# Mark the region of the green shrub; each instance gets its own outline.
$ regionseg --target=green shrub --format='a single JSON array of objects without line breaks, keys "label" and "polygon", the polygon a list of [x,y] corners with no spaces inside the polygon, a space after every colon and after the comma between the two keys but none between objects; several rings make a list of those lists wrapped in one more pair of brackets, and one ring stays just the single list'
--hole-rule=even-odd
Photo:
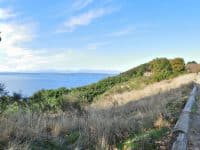
[{"label": "green shrub", "polygon": [[72,144],[73,144],[78,140],[79,136],[80,136],[78,131],[73,131],[75,132],[72,132],[66,135],[65,138],[67,142],[67,143]]},{"label": "green shrub", "polygon": [[191,61],[187,63],[187,65],[190,64],[199,64],[195,61]]},{"label": "green shrub", "polygon": [[7,107],[9,104],[9,98],[7,96],[3,96],[1,97],[0,98],[0,113],[4,112],[7,108]]},{"label": "green shrub", "polygon": [[34,150],[63,150],[67,149],[67,146],[65,144],[61,144],[61,142],[59,141],[47,139],[44,139],[40,140],[36,140],[31,143],[29,147],[29,149]]},{"label": "green shrub", "polygon": [[167,79],[172,73],[172,67],[169,60],[165,58],[159,58],[155,59],[150,62],[151,70],[153,74],[153,77],[155,81],[160,81],[164,79]]},{"label": "green shrub", "polygon": [[17,102],[13,102],[15,103],[8,105],[6,110],[5,113],[8,114],[12,114],[17,112],[21,109],[20,108]]},{"label": "green shrub", "polygon": [[140,149],[142,145],[144,149],[152,150],[160,148],[159,147],[159,145],[155,142],[164,136],[166,135],[167,131],[169,131],[169,129],[167,128],[161,128],[159,129],[151,129],[147,131],[137,134],[132,135],[127,139],[119,144],[117,146],[119,150],[130,149]]},{"label": "green shrub", "polygon": [[174,58],[176,59],[172,59],[170,62],[172,67],[172,69],[174,73],[181,72],[185,71],[185,63],[184,59],[180,58]]},{"label": "green shrub", "polygon": [[148,63],[144,63],[146,64],[139,65],[139,66],[129,70],[121,74],[120,76],[124,77],[122,78],[126,77],[128,81],[130,78],[140,77],[144,75],[144,73],[150,71],[150,64]]},{"label": "green shrub", "polygon": [[56,111],[60,109],[61,109],[61,107],[60,102],[64,94],[68,94],[69,90],[70,89],[62,88],[58,88],[60,89],[52,90],[43,90],[39,91],[36,93],[31,97],[30,98],[28,102],[31,107],[32,110],[36,110],[49,111]]}]

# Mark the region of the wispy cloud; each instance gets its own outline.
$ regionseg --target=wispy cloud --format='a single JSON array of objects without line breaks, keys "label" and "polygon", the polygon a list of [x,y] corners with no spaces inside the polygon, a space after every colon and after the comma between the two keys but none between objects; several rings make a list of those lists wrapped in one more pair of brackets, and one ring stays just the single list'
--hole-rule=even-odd
[{"label": "wispy cloud", "polygon": [[72,6],[75,10],[79,10],[85,8],[86,7],[94,1],[95,0],[75,0],[75,1]]},{"label": "wispy cloud", "polygon": [[6,9],[0,8],[0,20],[3,20],[8,19],[15,16],[17,15],[13,13],[10,9]]},{"label": "wispy cloud", "polygon": [[131,27],[127,27],[127,28],[122,29],[108,34],[108,36],[115,37],[119,37],[131,34],[132,33],[137,30],[136,29],[136,28]]},{"label": "wispy cloud", "polygon": [[60,32],[70,32],[74,31],[77,28],[81,26],[86,26],[93,22],[94,20],[103,16],[112,12],[113,10],[114,9],[106,8],[101,8],[99,9],[91,10],[84,13],[80,14],[76,16],[74,16],[64,22],[64,25],[57,31]]},{"label": "wispy cloud", "polygon": [[87,49],[92,50],[96,50],[108,44],[107,42],[95,42],[87,44]]}]

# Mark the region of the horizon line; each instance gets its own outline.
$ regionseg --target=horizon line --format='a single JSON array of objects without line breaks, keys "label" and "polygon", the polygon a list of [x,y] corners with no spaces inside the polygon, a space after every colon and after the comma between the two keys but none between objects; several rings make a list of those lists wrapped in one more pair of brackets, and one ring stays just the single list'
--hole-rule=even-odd
[{"label": "horizon line", "polygon": [[79,73],[86,74],[90,73],[91,74],[117,74],[122,72],[124,71],[114,71],[110,70],[112,71],[104,70],[106,71],[96,70],[97,71],[93,70],[86,70],[84,71],[0,71],[0,74],[13,73],[13,74],[15,73],[22,74],[26,74],[31,73],[29,74],[33,73],[31,74],[47,73],[51,73],[54,74],[52,73],[59,74],[67,74],[70,73],[68,74],[72,73],[71,74],[75,73],[73,74]]}]

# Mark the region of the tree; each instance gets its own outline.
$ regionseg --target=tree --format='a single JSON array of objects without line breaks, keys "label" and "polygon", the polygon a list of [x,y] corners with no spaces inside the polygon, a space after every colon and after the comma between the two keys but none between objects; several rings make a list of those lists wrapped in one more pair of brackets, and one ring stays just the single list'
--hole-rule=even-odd
[{"label": "tree", "polygon": [[0,83],[0,114],[6,109],[8,104],[9,104],[9,97],[7,95],[8,93],[5,89],[5,88],[4,84]]},{"label": "tree", "polygon": [[14,92],[12,98],[13,101],[18,101],[22,100],[22,94]]},{"label": "tree", "polygon": [[191,61],[186,64],[199,64],[195,61]]},{"label": "tree", "polygon": [[5,85],[1,83],[0,84],[0,97],[5,96],[9,93],[5,90]]},{"label": "tree", "polygon": [[182,72],[185,71],[185,62],[183,58],[174,58],[176,59],[172,59],[170,62],[172,67],[173,72],[176,73]]},{"label": "tree", "polygon": [[159,58],[152,60],[150,63],[150,67],[153,74],[153,76],[156,81],[159,81],[165,79],[171,75],[172,73],[172,67],[169,60],[166,58]]}]

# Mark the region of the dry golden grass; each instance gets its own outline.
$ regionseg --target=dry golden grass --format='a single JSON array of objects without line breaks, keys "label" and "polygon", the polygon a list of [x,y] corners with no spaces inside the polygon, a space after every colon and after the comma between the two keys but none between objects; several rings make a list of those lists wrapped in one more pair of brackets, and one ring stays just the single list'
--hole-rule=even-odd
[{"label": "dry golden grass", "polygon": [[[145,97],[136,101],[131,101],[124,105],[119,105],[115,104],[109,108],[96,108],[92,107],[88,108],[88,117],[86,120],[86,124],[84,124],[84,130],[81,130],[81,135],[85,135],[80,138],[80,145],[85,146],[93,147],[93,149],[105,149],[107,148],[114,149],[116,144],[122,140],[127,138],[131,134],[137,133],[143,130],[155,127],[155,122],[158,128],[165,127],[169,127],[171,124],[164,118],[172,118],[171,114],[167,111],[167,104],[171,102],[180,102],[182,103],[187,100],[187,96],[188,96],[191,90],[191,84],[187,84],[175,89],[172,89],[166,92],[162,92],[158,94]],[[181,108],[177,108],[177,111],[181,111]],[[159,118],[162,113],[162,119]],[[89,148],[85,147],[83,148]]]},{"label": "dry golden grass", "polygon": [[60,113],[55,115],[49,114],[43,114],[27,112],[19,112],[15,114],[6,115],[2,115],[0,118],[0,150],[1,148],[1,142],[7,145],[12,148],[12,147],[16,147],[16,145],[27,147],[26,143],[30,144],[32,142],[36,140],[40,140],[53,139],[60,140],[61,143],[62,141],[62,136],[68,132],[70,130],[77,129],[78,127],[78,120],[76,115],[74,112],[74,115],[69,115],[65,113]]},{"label": "dry golden grass", "polygon": [[166,80],[149,85],[140,90],[132,90],[127,92],[119,93],[112,93],[112,94],[107,96],[107,95],[103,97],[94,103],[93,102],[92,107],[97,108],[108,108],[113,106],[113,104],[123,105],[131,101],[137,100],[145,97],[161,93],[166,92],[172,89],[175,89],[181,86],[181,85],[185,85],[195,81],[199,80],[199,75],[194,73],[192,74],[187,74],[170,80]]},{"label": "dry golden grass", "polygon": [[154,125],[155,128],[160,128],[158,129],[165,127],[169,128],[170,127],[170,123],[166,120],[162,114],[160,114],[156,120],[155,120],[153,125]]}]

